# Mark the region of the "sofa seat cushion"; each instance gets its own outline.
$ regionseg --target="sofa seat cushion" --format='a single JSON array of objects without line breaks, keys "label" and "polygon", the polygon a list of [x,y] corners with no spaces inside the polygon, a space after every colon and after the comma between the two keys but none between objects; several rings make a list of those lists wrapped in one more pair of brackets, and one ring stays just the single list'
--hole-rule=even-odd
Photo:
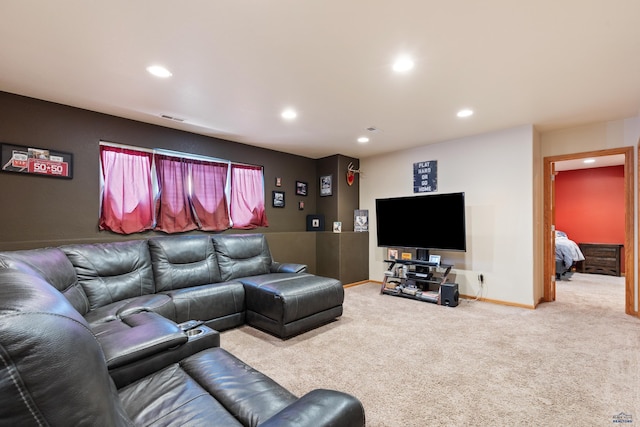
[{"label": "sofa seat cushion", "polygon": [[[342,314],[342,304],[344,300],[344,290],[339,280],[303,273],[276,273],[249,277],[239,279],[245,287],[247,314],[247,323],[254,326],[272,333],[280,337],[285,338],[320,325]],[[287,327],[295,322],[297,326]]]},{"label": "sofa seat cushion", "polygon": [[91,326],[94,333],[99,334],[101,324],[122,318],[141,311],[153,311],[171,320],[175,321],[176,314],[172,299],[168,295],[162,294],[151,294],[127,299],[115,302],[99,308],[89,311],[84,317]]},{"label": "sofa seat cushion", "polygon": [[245,294],[243,285],[239,282],[223,282],[170,291],[164,293],[172,299],[176,314],[176,321],[179,323],[191,320],[199,320],[207,322],[213,319],[224,319],[230,316],[241,314],[238,324],[234,324],[224,328],[213,325],[209,325],[219,330],[241,325],[244,321],[245,302]]},{"label": "sofa seat cushion", "polygon": [[188,375],[178,364],[173,364],[163,370],[148,376],[137,382],[125,387],[119,391],[120,398],[128,415],[133,421],[135,426],[151,426],[155,427],[166,426],[191,426],[195,427],[226,426],[243,426],[193,378]]},{"label": "sofa seat cushion", "polygon": [[296,401],[298,398],[268,377],[252,368],[221,348],[211,348],[198,353],[119,390],[120,396],[125,410],[136,425],[155,426],[185,425],[196,426],[257,426]]}]

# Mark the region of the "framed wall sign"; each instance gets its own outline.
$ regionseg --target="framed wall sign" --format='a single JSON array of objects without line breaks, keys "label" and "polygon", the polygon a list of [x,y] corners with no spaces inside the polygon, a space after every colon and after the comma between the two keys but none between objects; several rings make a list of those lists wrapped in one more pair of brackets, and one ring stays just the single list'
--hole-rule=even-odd
[{"label": "framed wall sign", "polygon": [[308,192],[308,187],[307,182],[297,181],[296,182],[296,195],[307,196]]},{"label": "framed wall sign", "polygon": [[332,175],[327,175],[325,176],[321,176],[320,179],[320,196],[331,196],[332,194]]},{"label": "framed wall sign", "polygon": [[39,148],[15,145],[3,143],[0,149],[0,166],[2,171],[61,178],[71,179],[73,176],[73,154],[65,152]]},{"label": "framed wall sign", "polygon": [[285,206],[285,193],[281,191],[273,191],[272,194],[273,197],[272,202],[272,206],[278,208],[284,208]]},{"label": "framed wall sign", "polygon": [[429,161],[414,163],[413,166],[414,177],[413,179],[414,193],[434,192],[437,191],[437,160],[433,160]]}]

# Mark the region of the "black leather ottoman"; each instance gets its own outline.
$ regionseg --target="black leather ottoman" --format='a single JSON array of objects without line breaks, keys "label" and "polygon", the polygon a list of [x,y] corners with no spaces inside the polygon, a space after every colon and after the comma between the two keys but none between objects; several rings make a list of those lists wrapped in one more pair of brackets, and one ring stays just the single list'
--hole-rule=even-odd
[{"label": "black leather ottoman", "polygon": [[342,284],[339,280],[302,273],[280,273],[276,275],[268,274],[238,279],[245,287],[246,323],[284,339],[327,323],[342,315],[343,310],[344,292]]}]

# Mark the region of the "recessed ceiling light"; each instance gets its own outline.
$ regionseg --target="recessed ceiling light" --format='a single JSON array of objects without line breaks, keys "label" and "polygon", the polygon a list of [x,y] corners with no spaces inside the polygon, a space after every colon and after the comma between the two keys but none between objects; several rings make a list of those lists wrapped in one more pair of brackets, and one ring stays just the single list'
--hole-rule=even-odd
[{"label": "recessed ceiling light", "polygon": [[297,117],[297,113],[292,109],[285,109],[281,114],[281,115],[284,119],[291,120],[296,118]]},{"label": "recessed ceiling light", "polygon": [[595,163],[596,160],[591,158],[589,159],[585,159],[584,162],[586,164]]},{"label": "recessed ceiling light", "polygon": [[147,71],[151,74],[155,76],[163,78],[167,78],[172,76],[172,73],[164,67],[158,65],[154,65],[152,66],[147,67]]},{"label": "recessed ceiling light", "polygon": [[397,72],[405,72],[411,70],[414,66],[414,61],[407,57],[400,57],[394,62],[393,66],[393,70]]},{"label": "recessed ceiling light", "polygon": [[468,117],[474,114],[474,113],[472,110],[468,109],[462,109],[464,110],[460,110],[457,114],[457,117],[463,118]]},{"label": "recessed ceiling light", "polygon": [[356,140],[360,143],[365,143],[369,142],[369,138],[364,136],[360,137]]}]

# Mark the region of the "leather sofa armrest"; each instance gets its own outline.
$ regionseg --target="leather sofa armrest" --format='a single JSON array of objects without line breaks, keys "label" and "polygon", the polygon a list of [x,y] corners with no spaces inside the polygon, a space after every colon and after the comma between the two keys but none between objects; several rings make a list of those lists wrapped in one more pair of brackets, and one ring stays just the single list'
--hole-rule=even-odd
[{"label": "leather sofa armrest", "polygon": [[169,349],[188,342],[188,337],[176,323],[152,312],[140,312],[125,317],[119,320],[113,321],[114,325],[113,331],[108,331],[99,335],[98,340],[102,347],[109,369],[122,366],[143,358]]},{"label": "leather sofa armrest", "polygon": [[109,370],[109,374],[113,380],[117,388],[119,389],[132,383],[139,379],[152,374],[170,365],[206,349],[220,346],[220,336],[219,332],[203,325],[197,328],[204,332],[200,335],[189,337],[188,342],[176,348],[173,348],[138,360],[132,363]]},{"label": "leather sofa armrest", "polygon": [[350,427],[365,426],[365,416],[364,409],[360,401],[351,395],[337,391],[321,389],[317,389],[308,393],[261,424],[261,427],[320,427],[339,426]]},{"label": "leather sofa armrest", "polygon": [[307,265],[303,264],[290,263],[286,263],[272,262],[270,269],[270,273],[305,273],[307,270]]}]

